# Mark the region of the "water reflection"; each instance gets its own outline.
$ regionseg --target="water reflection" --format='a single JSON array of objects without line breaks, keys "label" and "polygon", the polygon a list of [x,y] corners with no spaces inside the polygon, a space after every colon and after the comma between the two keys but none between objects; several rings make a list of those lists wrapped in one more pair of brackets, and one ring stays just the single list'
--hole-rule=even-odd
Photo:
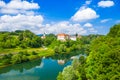
[{"label": "water reflection", "polygon": [[71,64],[71,61],[66,62],[64,65],[60,65],[56,62],[58,61],[50,58],[46,58],[44,59],[36,60],[34,61],[21,64],[13,65],[14,66],[9,66],[5,68],[0,69],[0,80],[56,80],[57,74],[58,76],[59,71],[62,71],[65,66],[66,68],[66,66]]},{"label": "water reflection", "polygon": [[[69,65],[70,65],[72,60],[70,59],[71,57],[77,55],[75,54],[70,55],[68,54],[60,54],[62,55],[57,55],[50,57],[41,59],[35,60],[28,62],[20,64],[18,64],[10,66],[3,68],[0,69],[0,80],[56,80],[56,78],[59,72],[63,70],[63,68]],[[58,60],[65,62],[61,65],[62,64],[58,64]]]},{"label": "water reflection", "polygon": [[19,64],[12,65],[4,68],[0,68],[0,75],[2,73],[6,73],[10,71],[11,70],[13,70],[18,71],[22,73],[24,69],[25,70],[28,70],[36,66],[41,64],[41,59],[37,60],[35,60],[23,63]]},{"label": "water reflection", "polygon": [[[84,51],[76,51],[72,52],[68,54],[56,54],[53,56],[51,58],[58,61],[58,64],[63,65],[67,62],[76,58],[78,58],[83,55],[84,56],[85,56],[87,55],[82,52]],[[82,53],[84,54],[79,54]]]},{"label": "water reflection", "polygon": [[[57,60],[66,60],[64,61],[68,60],[66,61],[71,60],[69,59],[73,56],[79,56],[80,54],[83,55],[84,55],[84,52],[82,51],[74,51],[72,52],[68,53],[70,54],[56,54],[50,58]],[[82,53],[83,54],[81,54],[81,53]]]}]

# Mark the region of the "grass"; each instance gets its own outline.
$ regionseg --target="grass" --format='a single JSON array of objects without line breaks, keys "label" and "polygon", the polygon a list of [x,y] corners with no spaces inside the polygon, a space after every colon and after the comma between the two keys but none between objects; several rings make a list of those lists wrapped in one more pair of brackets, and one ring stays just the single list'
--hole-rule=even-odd
[{"label": "grass", "polygon": [[[30,61],[36,59],[44,57],[53,56],[54,54],[54,50],[50,48],[32,48],[22,49],[18,48],[20,49],[16,48],[14,49],[1,49],[0,52],[0,59],[3,55],[11,53],[14,54],[16,54],[22,51],[22,52],[26,51],[24,52],[28,51],[26,52],[31,55],[27,56],[27,57]],[[0,60],[0,68],[3,67],[5,67],[9,65],[13,65],[11,64],[4,64],[3,65],[2,60]],[[34,52],[37,54],[33,54],[33,50]]]},{"label": "grass", "polygon": [[39,56],[49,56],[54,55],[54,51],[51,49],[46,49],[48,50],[43,50],[39,51]]},{"label": "grass", "polygon": [[54,53],[53,49],[48,48],[50,49],[45,48],[47,49],[43,48],[29,48],[23,49],[19,48],[16,48],[12,49],[0,49],[0,53],[1,55],[4,54],[2,55],[12,53],[14,54],[17,53],[21,51],[28,51],[26,52],[30,53],[34,51],[38,53],[38,56],[49,56],[54,55]]},{"label": "grass", "polygon": [[37,52],[44,50],[43,48],[28,48],[24,49],[20,48],[15,48],[13,49],[0,49],[0,54],[5,54],[12,53],[16,53],[22,51],[26,51],[30,52],[35,51],[39,51]]}]

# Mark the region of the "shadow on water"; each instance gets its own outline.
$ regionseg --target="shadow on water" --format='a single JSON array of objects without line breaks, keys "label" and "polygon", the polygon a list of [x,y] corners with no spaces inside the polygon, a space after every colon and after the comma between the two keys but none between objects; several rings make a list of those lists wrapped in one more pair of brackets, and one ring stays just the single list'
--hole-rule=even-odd
[{"label": "shadow on water", "polygon": [[22,73],[24,69],[27,70],[28,70],[35,67],[36,66],[40,65],[41,63],[41,59],[37,60],[35,60],[27,62],[21,63],[22,64],[17,64],[9,66],[2,68],[0,68],[0,74],[10,72],[8,71],[14,70],[18,71]]},{"label": "shadow on water", "polygon": [[63,68],[71,64],[71,61],[66,62],[65,64],[61,65],[58,64],[57,60],[55,60],[51,58],[44,58],[41,60],[37,60],[33,61],[20,64],[15,64],[17,65],[10,66],[0,69],[0,80],[56,80],[56,78],[59,72],[63,70]]},{"label": "shadow on water", "polygon": [[[14,70],[18,71],[22,73],[24,69],[27,70],[28,70],[35,67],[40,65],[42,60],[43,59],[35,59],[37,60],[33,60],[28,62],[23,62],[25,63],[11,65],[3,68],[0,68],[0,74],[9,72],[10,70]],[[53,60],[65,60],[65,62],[68,62],[72,56],[75,56],[81,54],[79,53],[83,53],[83,51],[74,51],[68,54],[56,54],[53,56],[45,58],[47,59],[51,58]]]},{"label": "shadow on water", "polygon": [[70,54],[65,53],[67,54],[56,54],[50,58],[57,60],[60,59],[64,60],[68,60],[73,56],[77,56],[81,54],[82,55],[84,55],[84,51],[80,50],[82,51],[78,50],[79,51],[75,51],[68,53]]},{"label": "shadow on water", "polygon": [[[79,52],[73,52],[69,54],[57,54],[54,56],[40,59],[34,60],[32,61],[19,64],[17,64],[5,67],[6,68],[1,68],[0,71],[0,80],[56,80],[56,78],[59,72],[63,70],[64,68],[65,67],[71,64],[71,57],[75,56],[79,56],[83,54],[79,54],[82,52],[77,51]],[[61,62],[65,61],[64,62],[63,64],[59,64],[59,60],[60,62],[63,61]]]}]

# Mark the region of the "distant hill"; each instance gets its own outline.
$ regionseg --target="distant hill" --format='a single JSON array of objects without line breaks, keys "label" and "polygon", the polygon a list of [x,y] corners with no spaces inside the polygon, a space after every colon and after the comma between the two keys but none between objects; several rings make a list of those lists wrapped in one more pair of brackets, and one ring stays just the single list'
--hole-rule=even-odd
[{"label": "distant hill", "polygon": [[37,34],[37,36],[41,36],[40,37],[44,35],[42,34]]},{"label": "distant hill", "polygon": [[25,48],[29,47],[33,48],[40,47],[42,43],[41,37],[40,37],[28,30],[17,30],[13,32],[0,32],[0,48],[14,48],[18,47]]}]

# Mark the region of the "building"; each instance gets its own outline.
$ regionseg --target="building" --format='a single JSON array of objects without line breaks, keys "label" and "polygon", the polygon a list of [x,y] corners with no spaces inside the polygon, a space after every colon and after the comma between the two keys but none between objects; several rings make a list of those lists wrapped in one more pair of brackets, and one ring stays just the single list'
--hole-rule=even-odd
[{"label": "building", "polygon": [[58,64],[63,65],[65,64],[65,60],[58,60]]},{"label": "building", "polygon": [[81,35],[75,34],[77,35],[70,35],[70,40],[76,41],[76,40],[81,38]]},{"label": "building", "polygon": [[69,35],[67,34],[61,33],[57,35],[57,40],[66,41],[66,39],[69,39]]},{"label": "building", "polygon": [[40,37],[43,39],[47,38],[46,37],[46,34],[45,33]]},{"label": "building", "polygon": [[77,37],[75,36],[70,36],[70,40],[76,41],[77,39]]},{"label": "building", "polygon": [[80,35],[70,35],[62,33],[61,33],[57,35],[57,40],[64,41],[66,41],[68,39],[74,41],[76,41],[78,37],[79,40],[81,37]]}]

